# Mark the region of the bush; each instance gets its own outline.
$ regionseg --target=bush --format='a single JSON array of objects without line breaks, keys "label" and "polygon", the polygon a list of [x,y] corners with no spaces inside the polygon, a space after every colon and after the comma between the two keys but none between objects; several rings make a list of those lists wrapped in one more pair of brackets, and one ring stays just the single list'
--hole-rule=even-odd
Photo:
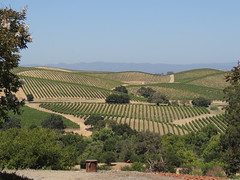
[{"label": "bush", "polygon": [[192,103],[194,106],[207,107],[211,104],[211,100],[207,99],[203,97],[197,97],[199,98],[194,98],[196,99],[192,100]]},{"label": "bush", "polygon": [[28,102],[29,101],[33,101],[34,100],[34,96],[32,94],[28,94],[26,95],[27,97]]},{"label": "bush", "polygon": [[169,103],[169,101],[167,97],[165,95],[158,92],[153,93],[148,99],[148,102],[155,103],[157,103],[158,106],[160,103],[167,104]]},{"label": "bush", "polygon": [[47,128],[52,129],[62,130],[66,128],[66,126],[63,122],[62,117],[58,115],[51,114],[48,119],[43,120],[41,124],[43,128]]},{"label": "bush", "polygon": [[116,91],[128,94],[128,91],[125,86],[119,86],[115,88],[114,91]]},{"label": "bush", "polygon": [[145,164],[144,164],[140,162],[135,162],[130,165],[132,166],[125,166],[120,169],[123,171],[136,171],[143,172],[147,169],[146,168]]},{"label": "bush", "polygon": [[210,106],[210,110],[215,110],[213,111],[218,110],[218,107],[213,105],[212,105]]},{"label": "bush", "polygon": [[116,161],[115,155],[114,152],[112,152],[108,151],[110,152],[105,152],[102,154],[100,159],[105,163],[108,165],[111,165],[111,163]]},{"label": "bush", "polygon": [[104,117],[97,115],[90,115],[84,123],[86,125],[91,125],[91,127],[96,125],[99,121],[104,120]]},{"label": "bush", "polygon": [[76,161],[77,156],[75,150],[71,146],[65,147],[63,145],[59,140],[60,134],[55,133],[55,131],[49,129],[45,129],[37,128],[31,130],[27,129],[19,129],[14,128],[4,131],[0,131],[0,168],[3,169],[5,168],[10,169],[24,169],[28,168],[35,169],[67,169],[74,165]]},{"label": "bush", "polygon": [[2,124],[2,129],[5,130],[12,128],[21,128],[21,121],[20,123],[21,120],[17,118],[11,118]]},{"label": "bush", "polygon": [[146,87],[148,88],[142,87],[139,89],[138,88],[137,95],[138,93],[141,97],[142,96],[146,98],[150,98],[148,97],[152,96],[153,92],[154,94],[155,92],[152,88]]},{"label": "bush", "polygon": [[105,103],[128,103],[130,102],[130,98],[129,95],[125,94],[119,94],[121,95],[116,94],[112,94],[108,96],[105,101],[107,102]]}]

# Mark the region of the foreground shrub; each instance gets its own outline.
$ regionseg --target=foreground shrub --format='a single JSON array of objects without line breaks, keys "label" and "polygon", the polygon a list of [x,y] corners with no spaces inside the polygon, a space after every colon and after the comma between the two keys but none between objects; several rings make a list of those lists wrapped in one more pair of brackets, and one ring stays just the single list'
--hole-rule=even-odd
[{"label": "foreground shrub", "polygon": [[135,162],[130,165],[132,166],[125,166],[120,169],[123,171],[136,171],[143,172],[147,169],[146,168],[145,164],[144,164],[140,162]]},{"label": "foreground shrub", "polygon": [[23,176],[19,176],[14,173],[0,172],[0,179],[3,180],[32,180],[34,179],[30,179],[28,178]]},{"label": "foreground shrub", "polygon": [[225,177],[225,172],[223,171],[223,167],[226,165],[221,162],[215,161],[214,161],[207,163],[196,161],[195,162],[187,164],[182,168],[185,169],[189,169],[188,174],[197,175],[217,176],[218,177]]},{"label": "foreground shrub", "polygon": [[12,128],[21,128],[21,120],[17,118],[10,118],[2,124],[2,129],[5,130]]},{"label": "foreground shrub", "polygon": [[4,131],[0,131],[0,168],[17,169],[23,169],[27,168],[36,169],[66,169],[75,164],[76,158],[76,152],[70,148],[66,147],[59,141],[60,135],[49,129],[45,129],[35,128],[31,130],[29,129],[19,129],[14,128]]}]

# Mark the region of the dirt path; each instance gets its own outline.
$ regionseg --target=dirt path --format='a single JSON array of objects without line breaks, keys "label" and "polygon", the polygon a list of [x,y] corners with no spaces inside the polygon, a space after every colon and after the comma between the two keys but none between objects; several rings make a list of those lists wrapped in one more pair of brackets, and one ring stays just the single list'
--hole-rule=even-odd
[{"label": "dirt path", "polygon": [[[132,180],[180,180],[177,178],[160,175],[148,173],[128,171],[108,171],[88,172],[84,171],[86,170],[70,171],[64,171],[44,170],[19,170],[17,171],[16,172],[16,174],[25,176],[29,178],[31,178],[35,180],[123,180],[127,179]],[[6,171],[9,172],[15,172],[15,171]]]},{"label": "dirt path", "polygon": [[22,88],[19,88],[18,92],[16,92],[16,96],[20,101],[24,99],[27,100],[27,98]]},{"label": "dirt path", "polygon": [[29,107],[42,111],[55,114],[63,116],[72,121],[80,125],[80,129],[78,129],[70,130],[76,133],[80,134],[84,136],[89,136],[93,133],[92,132],[87,130],[89,127],[84,124],[84,119],[77,117],[76,117],[72,115],[68,115],[59,113],[49,110],[46,109],[39,106],[41,104],[39,103],[27,103],[26,105]]},{"label": "dirt path", "polygon": [[204,115],[195,116],[190,118],[180,119],[182,120],[177,120],[173,121],[173,124],[180,125],[182,125],[190,122],[199,118],[211,117],[215,115],[216,114],[202,114]]},{"label": "dirt path", "polygon": [[175,81],[174,74],[172,74],[170,75],[170,79],[169,83],[174,83]]}]

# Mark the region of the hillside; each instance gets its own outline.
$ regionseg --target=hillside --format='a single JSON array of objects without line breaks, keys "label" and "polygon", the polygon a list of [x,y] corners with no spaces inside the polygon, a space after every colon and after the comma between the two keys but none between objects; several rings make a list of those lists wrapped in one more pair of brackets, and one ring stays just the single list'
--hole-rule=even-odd
[{"label": "hillside", "polygon": [[[205,97],[214,100],[223,100],[223,95],[222,90],[227,84],[224,80],[224,75],[226,72],[213,69],[199,69],[180,72],[175,74],[175,82],[170,83],[170,76],[163,76],[140,72],[106,72],[84,71],[74,71],[56,68],[40,67],[31,68],[19,67],[13,71],[26,82],[23,87],[24,94],[33,94],[36,102],[41,102],[41,107],[51,111],[75,116],[80,118],[75,122],[81,122],[82,126],[84,121],[91,115],[100,115],[105,117],[105,119],[111,119],[121,123],[127,123],[133,129],[140,131],[151,131],[162,135],[170,133],[175,134],[185,134],[193,131],[197,131],[206,125],[210,123],[214,124],[221,133],[226,127],[223,116],[216,116],[205,108],[201,108],[177,106],[157,106],[145,103],[146,99],[139,97],[136,91],[141,87],[150,87],[156,91],[166,94],[169,99],[174,100],[191,100],[197,97]],[[120,93],[112,90],[115,86],[125,85],[128,90],[132,100],[138,101],[138,104],[123,105],[117,104],[105,104],[105,98],[112,93]]]}]

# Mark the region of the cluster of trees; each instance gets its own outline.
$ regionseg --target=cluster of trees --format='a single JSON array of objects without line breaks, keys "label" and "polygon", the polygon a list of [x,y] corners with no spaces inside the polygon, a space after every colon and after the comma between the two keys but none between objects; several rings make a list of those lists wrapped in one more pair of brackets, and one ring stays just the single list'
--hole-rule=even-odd
[{"label": "cluster of trees", "polygon": [[108,96],[105,101],[107,102],[105,103],[128,103],[130,102],[130,98],[129,95],[125,94],[112,94]]},{"label": "cluster of trees", "polygon": [[195,98],[193,101],[192,99],[192,104],[195,106],[208,107],[210,104],[211,106],[211,100],[207,99],[203,97],[197,97],[199,98]]},{"label": "cluster of trees", "polygon": [[163,104],[169,104],[169,100],[166,95],[163,94],[159,92],[157,92],[151,88],[149,87],[140,87],[142,88],[138,89],[137,94],[139,94],[139,95],[144,97],[148,99],[148,102],[155,103],[158,105]]},{"label": "cluster of trees", "polygon": [[107,97],[105,101],[107,102],[105,103],[130,103],[130,96],[128,95],[128,91],[125,86],[117,86],[119,87],[115,87],[114,91],[120,92],[120,94],[112,94]]}]

